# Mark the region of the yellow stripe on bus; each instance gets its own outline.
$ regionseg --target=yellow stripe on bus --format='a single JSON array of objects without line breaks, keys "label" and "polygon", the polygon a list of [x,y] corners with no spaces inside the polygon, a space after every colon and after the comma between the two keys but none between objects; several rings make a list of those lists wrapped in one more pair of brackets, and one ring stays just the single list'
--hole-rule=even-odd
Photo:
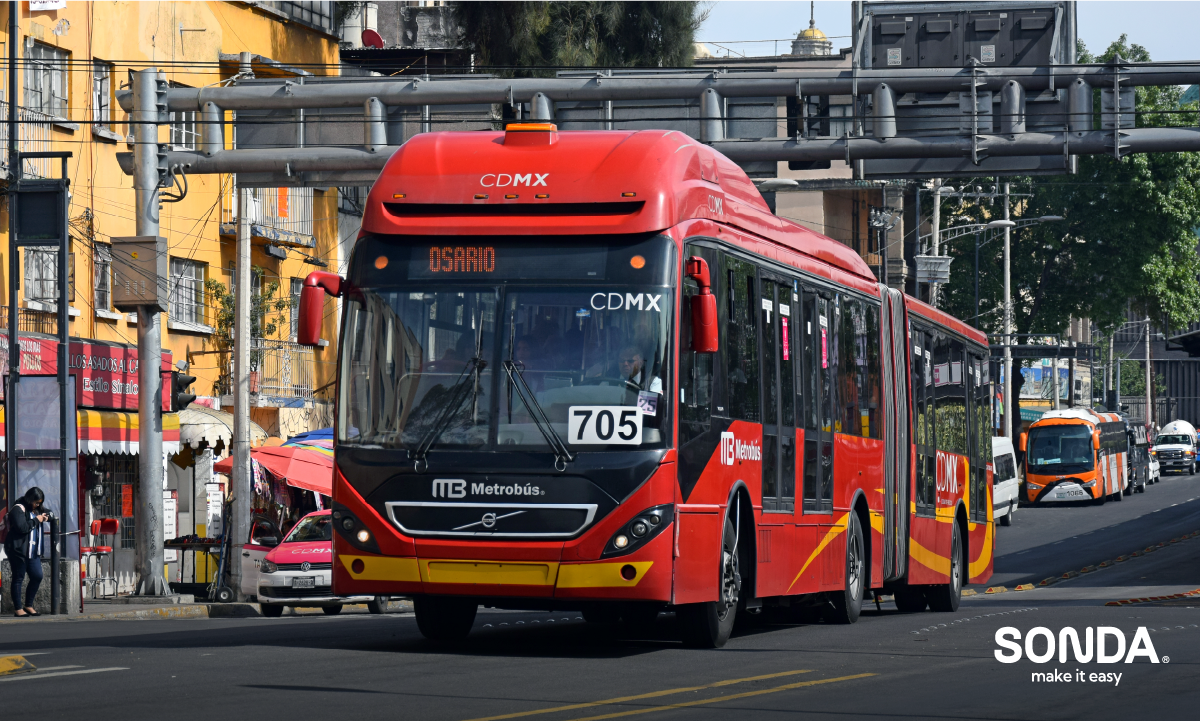
[{"label": "yellow stripe on bus", "polygon": [[807,568],[815,559],[836,536],[844,531],[848,522],[849,511],[840,517],[835,523],[833,527],[828,531],[817,546],[810,555],[788,588],[789,593],[794,584],[798,582]]},{"label": "yellow stripe on bus", "polygon": [[[563,588],[632,587],[638,585],[652,565],[653,561],[623,562],[565,564],[560,565],[556,587]],[[631,566],[637,570],[633,579],[627,580],[621,576],[621,568],[627,565]]]},{"label": "yellow stripe on bus", "polygon": [[[337,557],[355,580],[372,581],[407,582],[416,582],[421,580],[416,558],[398,558],[378,556],[355,556],[339,554]],[[360,574],[355,572],[352,565],[355,560],[361,560],[363,564],[363,570]]]},{"label": "yellow stripe on bus", "polygon": [[428,583],[549,586],[555,584],[559,566],[559,562],[506,562],[463,560],[431,560],[419,559],[421,580]]}]

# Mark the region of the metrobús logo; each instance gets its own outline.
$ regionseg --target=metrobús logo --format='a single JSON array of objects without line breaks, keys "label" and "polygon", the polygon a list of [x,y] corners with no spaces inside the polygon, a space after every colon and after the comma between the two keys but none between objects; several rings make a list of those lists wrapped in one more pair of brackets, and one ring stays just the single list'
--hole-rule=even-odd
[{"label": "metrob\u00fas logo", "polygon": [[[471,482],[470,487],[470,494],[477,496],[535,496],[546,495],[545,491],[538,486],[527,483],[523,484],[483,483]],[[465,498],[468,491],[466,481],[461,479],[435,479],[432,484],[432,497],[437,498]]]},{"label": "metrob\u00fas logo", "polygon": [[547,186],[546,180],[549,173],[491,173],[481,176],[481,186],[486,187],[516,187],[524,185],[528,187],[541,186]]},{"label": "metrob\u00fas logo", "polygon": [[722,465],[732,466],[738,460],[761,461],[761,448],[755,440],[748,443],[740,441],[732,432],[722,432],[720,438],[719,460]]},{"label": "metrob\u00fas logo", "polygon": [[[1007,664],[1017,663],[1024,657],[1036,664],[1049,663],[1057,657],[1058,663],[1067,663],[1069,657],[1079,664],[1095,662],[1099,664],[1133,663],[1135,659],[1144,657],[1154,664],[1170,662],[1168,657],[1159,658],[1146,627],[1138,627],[1129,643],[1120,628],[1105,626],[1084,628],[1082,635],[1074,627],[1063,627],[1057,634],[1045,627],[1033,627],[1023,638],[1020,629],[1009,626],[996,630],[994,656],[999,662]],[[1032,672],[1031,681],[1056,683],[1085,682],[1112,682],[1118,686],[1122,673],[1097,673],[1077,669],[1063,671],[1055,668],[1052,672]]]}]

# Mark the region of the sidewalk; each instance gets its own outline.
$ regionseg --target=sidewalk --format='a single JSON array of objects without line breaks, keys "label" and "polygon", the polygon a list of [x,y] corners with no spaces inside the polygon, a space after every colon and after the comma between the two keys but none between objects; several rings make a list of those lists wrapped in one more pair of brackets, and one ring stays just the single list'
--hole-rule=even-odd
[{"label": "sidewalk", "polygon": [[[93,601],[85,603],[84,614],[52,616],[44,613],[37,618],[18,618],[11,616],[0,617],[0,625],[17,624],[28,624],[49,621],[145,620],[217,618],[241,618],[262,617],[257,603],[187,603],[155,605],[151,604],[128,605]],[[392,602],[388,614],[412,613],[411,601],[398,600]],[[321,608],[290,608],[285,611],[285,616],[323,615]],[[365,604],[345,605],[342,613],[369,613]]]}]

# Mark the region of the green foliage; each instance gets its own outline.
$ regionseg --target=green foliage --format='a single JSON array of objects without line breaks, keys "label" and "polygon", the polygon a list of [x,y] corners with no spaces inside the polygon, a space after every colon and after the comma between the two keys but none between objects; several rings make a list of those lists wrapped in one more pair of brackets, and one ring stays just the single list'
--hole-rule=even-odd
[{"label": "green foliage", "polygon": [[475,53],[475,65],[488,67],[500,74],[518,76],[553,76],[553,67],[673,67],[691,65],[694,52],[694,34],[707,14],[700,11],[698,2],[586,2],[455,2],[452,6],[461,31],[461,43]]},{"label": "green foliage", "polygon": [[[264,270],[254,265],[252,272],[260,291],[252,295],[250,305],[250,338],[269,338],[275,336],[289,321],[288,313],[293,305],[289,297],[274,298],[280,287],[279,281],[262,282]],[[235,297],[223,283],[210,278],[205,281],[205,289],[215,308],[213,337],[219,351],[232,351],[234,327],[236,316]],[[251,349],[250,366],[251,371],[258,371],[262,358],[262,350]],[[222,367],[227,366],[227,356],[222,353]]]},{"label": "green foliage", "polygon": [[[1153,318],[1159,327],[1178,328],[1200,318],[1200,265],[1195,228],[1200,227],[1200,153],[1156,153],[1127,156],[1119,161],[1109,156],[1080,156],[1077,174],[1033,179],[1011,179],[1013,193],[1031,193],[1032,198],[1014,198],[1014,219],[1060,214],[1065,220],[1012,231],[1012,265],[1014,320],[1017,332],[1063,332],[1071,317],[1091,319],[1106,333],[1123,323],[1127,307]],[[1179,87],[1136,88],[1137,123],[1138,127],[1195,126],[1197,119],[1194,102],[1179,112]],[[974,245],[970,236],[950,244],[954,272],[945,293],[948,310],[965,319],[974,316]],[[1002,244],[998,239],[982,248],[980,264],[981,327],[993,333],[1001,327]],[[1101,55],[1095,58],[1081,45],[1080,62],[1107,62],[1119,55],[1126,61],[1149,61],[1149,54],[1141,46],[1129,44],[1124,35]],[[998,217],[1000,206],[966,205],[958,216],[943,222],[943,227]],[[1101,108],[1098,89],[1094,107]]]}]

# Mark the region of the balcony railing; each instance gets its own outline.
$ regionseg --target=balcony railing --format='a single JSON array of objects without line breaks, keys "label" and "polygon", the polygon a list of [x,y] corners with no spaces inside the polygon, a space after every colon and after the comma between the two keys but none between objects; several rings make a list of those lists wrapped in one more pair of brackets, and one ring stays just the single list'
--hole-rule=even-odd
[{"label": "balcony railing", "polygon": [[[18,316],[18,330],[22,333],[34,333],[50,335],[57,335],[57,313],[53,311],[44,311],[20,308]],[[0,333],[7,333],[9,320],[9,308],[6,304],[0,307]]]},{"label": "balcony railing", "polygon": [[[18,122],[19,152],[44,152],[53,150],[51,130],[52,118],[40,112],[24,108],[18,108]],[[8,152],[8,103],[0,100],[0,166],[6,178],[10,176]],[[22,171],[25,177],[47,178],[55,176],[54,164],[61,162],[56,159],[24,159]]]},{"label": "balcony railing", "polygon": [[[257,399],[251,403],[260,406],[278,406],[289,407],[312,403],[314,393],[315,367],[313,349],[293,342],[264,339],[254,339],[251,344],[251,363],[250,392]],[[221,396],[232,395],[233,362],[231,357],[228,367],[219,382]]]},{"label": "balcony railing", "polygon": [[[313,225],[313,188],[256,188],[250,190],[251,198],[248,210],[254,236],[288,244],[312,247]],[[238,192],[231,187],[222,197],[222,234],[235,234],[238,220]]]}]

